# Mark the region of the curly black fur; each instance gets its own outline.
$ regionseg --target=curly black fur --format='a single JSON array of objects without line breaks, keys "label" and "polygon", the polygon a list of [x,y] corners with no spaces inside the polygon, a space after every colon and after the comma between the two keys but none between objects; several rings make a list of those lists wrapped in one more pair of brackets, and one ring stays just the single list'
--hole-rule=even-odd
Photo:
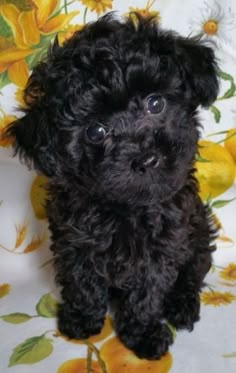
[{"label": "curly black fur", "polygon": [[[177,327],[193,330],[193,323],[199,319],[199,292],[211,263],[212,240],[213,234],[207,212],[197,194],[197,183],[193,176],[194,159],[199,135],[199,124],[196,111],[199,105],[207,107],[215,100],[218,90],[215,60],[213,50],[197,39],[181,37],[174,33],[161,30],[152,19],[118,20],[110,14],[88,25],[60,47],[56,40],[49,52],[47,59],[34,68],[25,91],[26,115],[12,124],[6,134],[15,138],[15,150],[25,162],[49,177],[49,197],[47,208],[58,282],[61,286],[63,302],[59,310],[59,329],[71,338],[86,338],[101,331],[108,305],[113,304],[115,328],[121,340],[141,358],[155,359],[161,357],[174,340],[165,320]],[[149,98],[154,92],[163,106],[157,114],[149,113]],[[97,132],[96,125],[106,133],[100,142],[92,142],[87,129]]]}]

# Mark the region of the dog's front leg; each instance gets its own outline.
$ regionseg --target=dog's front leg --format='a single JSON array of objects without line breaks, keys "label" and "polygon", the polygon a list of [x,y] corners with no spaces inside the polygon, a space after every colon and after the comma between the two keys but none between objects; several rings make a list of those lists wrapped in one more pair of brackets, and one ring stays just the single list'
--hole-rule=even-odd
[{"label": "dog's front leg", "polygon": [[58,325],[60,332],[71,338],[81,339],[85,339],[100,332],[103,326],[105,316],[107,309],[107,288],[103,277],[96,273],[93,263],[87,258],[78,256],[78,254],[73,255],[71,249],[71,258],[66,258],[62,255],[60,255],[56,258],[57,276],[57,280],[61,287],[62,302],[58,311]]},{"label": "dog's front leg", "polygon": [[[149,359],[158,359],[168,351],[169,345],[173,343],[173,336],[170,329],[163,320],[163,303],[166,292],[169,285],[166,281],[169,274],[167,273],[162,276],[157,273],[148,280],[148,281],[143,277],[142,285],[123,293],[116,303],[115,318],[115,328],[119,337],[124,344],[135,352],[138,357]],[[168,279],[170,283],[174,281],[175,273],[172,272],[172,278]]]}]

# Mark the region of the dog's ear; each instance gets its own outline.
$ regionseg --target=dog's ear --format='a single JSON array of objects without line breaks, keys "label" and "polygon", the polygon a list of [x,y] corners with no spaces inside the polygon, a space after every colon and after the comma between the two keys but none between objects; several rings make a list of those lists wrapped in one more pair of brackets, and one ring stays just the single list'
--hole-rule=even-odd
[{"label": "dog's ear", "polygon": [[195,38],[178,38],[176,45],[176,49],[178,64],[186,85],[189,90],[189,95],[192,102],[196,106],[200,105],[204,107],[209,107],[214,102],[217,97],[219,89],[219,85],[217,75],[217,65],[215,55],[213,49],[208,46],[203,44],[203,42]]},{"label": "dog's ear", "polygon": [[13,139],[14,155],[19,155],[21,161],[27,165],[30,169],[33,168],[49,177],[55,175],[57,170],[56,166],[55,153],[53,150],[53,145],[50,140],[49,129],[43,113],[33,109],[24,116],[10,124],[4,135],[5,136]]},{"label": "dog's ear", "polygon": [[55,175],[57,171],[56,152],[54,148],[55,139],[50,134],[51,130],[49,120],[47,116],[47,112],[44,107],[46,103],[43,103],[44,97],[44,83],[47,73],[47,66],[45,63],[41,63],[34,69],[25,89],[24,94],[24,100],[26,104],[25,115],[9,125],[4,134],[4,136],[12,139],[13,141],[14,155],[18,154],[20,158],[29,168],[33,167],[37,170],[46,175],[51,176]]}]

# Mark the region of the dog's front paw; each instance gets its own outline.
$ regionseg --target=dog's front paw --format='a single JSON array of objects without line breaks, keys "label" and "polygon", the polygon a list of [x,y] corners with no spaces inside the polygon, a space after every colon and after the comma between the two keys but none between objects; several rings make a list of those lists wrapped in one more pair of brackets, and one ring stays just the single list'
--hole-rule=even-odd
[{"label": "dog's front paw", "polygon": [[59,305],[58,316],[58,328],[60,332],[70,338],[77,339],[86,339],[94,335],[99,334],[102,328],[104,323],[104,319],[100,320],[97,319],[87,318],[81,315],[79,311],[76,312],[71,306],[67,304]]},{"label": "dog's front paw", "polygon": [[171,297],[166,301],[165,312],[165,316],[169,323],[178,329],[187,329],[190,331],[192,331],[194,327],[194,323],[198,321],[200,317],[199,318],[200,310],[200,303],[199,294],[193,293],[191,294],[176,294]]},{"label": "dog's front paw", "polygon": [[159,359],[168,351],[169,347],[173,342],[173,336],[169,328],[164,324],[159,323],[152,327],[146,328],[145,333],[138,334],[138,329],[133,334],[132,331],[127,331],[127,334],[123,333],[119,333],[119,336],[122,342],[130,349],[134,351],[134,352],[139,358],[144,359],[154,360]]}]

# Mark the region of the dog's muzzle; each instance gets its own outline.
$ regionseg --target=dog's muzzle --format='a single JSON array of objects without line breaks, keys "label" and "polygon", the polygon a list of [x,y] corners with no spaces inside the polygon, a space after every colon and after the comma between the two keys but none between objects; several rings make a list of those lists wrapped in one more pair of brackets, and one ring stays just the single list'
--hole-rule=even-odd
[{"label": "dog's muzzle", "polygon": [[160,158],[156,154],[150,153],[152,154],[148,154],[137,157],[131,162],[131,168],[136,172],[138,172],[142,174],[145,173],[148,168],[152,168],[154,169],[158,167],[160,162]]}]

